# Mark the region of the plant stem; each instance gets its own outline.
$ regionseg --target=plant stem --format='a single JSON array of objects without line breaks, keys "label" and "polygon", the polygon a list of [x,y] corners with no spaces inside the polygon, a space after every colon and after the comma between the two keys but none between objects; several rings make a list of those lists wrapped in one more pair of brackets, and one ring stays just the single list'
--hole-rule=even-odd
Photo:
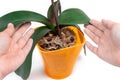
[{"label": "plant stem", "polygon": [[57,12],[54,4],[54,0],[51,0],[53,8],[55,19],[56,24],[57,28],[58,35],[61,36],[61,32],[59,26],[58,19],[57,21],[58,15],[56,14],[59,14],[55,12]]}]

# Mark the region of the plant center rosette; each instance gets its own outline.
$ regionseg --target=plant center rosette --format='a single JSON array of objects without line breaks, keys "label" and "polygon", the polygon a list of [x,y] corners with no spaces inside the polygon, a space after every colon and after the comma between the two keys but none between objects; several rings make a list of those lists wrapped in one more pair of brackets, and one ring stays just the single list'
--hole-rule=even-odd
[{"label": "plant center rosette", "polygon": [[[27,22],[33,22],[31,21],[42,23],[45,25],[43,26],[35,27],[35,31],[31,38],[33,39],[33,44],[31,49],[23,64],[15,71],[15,73],[25,80],[27,80],[29,76],[31,71],[32,61],[32,57],[33,51],[36,45],[37,44],[43,59],[45,71],[47,74],[49,76],[57,79],[64,78],[71,74],[73,68],[79,53],[80,53],[81,49],[83,46],[85,42],[85,38],[78,24],[89,24],[89,22],[90,18],[80,9],[76,8],[72,8],[62,11],[61,10],[60,0],[56,0],[55,2],[52,0],[51,0],[52,4],[50,6],[48,10],[47,17],[46,17],[39,13],[32,11],[22,10],[18,11],[14,11],[4,15],[0,17],[0,31],[2,31],[7,28],[7,24],[11,22],[12,23],[14,24],[16,28],[23,24]],[[52,44],[49,44],[54,46],[53,48],[49,47],[48,43],[47,45],[46,43],[45,46],[41,40],[45,41],[42,39],[44,38],[51,32],[55,32],[58,37],[59,35],[59,38],[57,43],[62,43],[64,44],[54,45],[54,40]],[[68,38],[62,38],[65,34],[62,33],[62,29],[63,29],[66,28],[72,31],[73,33],[67,37],[74,35],[74,37]],[[48,35],[51,36],[55,34],[53,34]],[[64,43],[67,39],[68,41],[65,43]],[[69,41],[71,42],[72,40],[72,43],[69,43]],[[50,50],[47,49],[50,48]],[[68,25],[70,26],[65,26]],[[62,24],[62,28],[61,27]],[[63,42],[62,41],[63,39]]]}]

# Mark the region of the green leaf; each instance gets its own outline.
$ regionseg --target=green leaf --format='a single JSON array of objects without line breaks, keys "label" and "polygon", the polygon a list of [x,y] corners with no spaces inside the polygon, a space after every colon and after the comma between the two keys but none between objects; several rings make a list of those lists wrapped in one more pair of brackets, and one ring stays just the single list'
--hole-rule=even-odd
[{"label": "green leaf", "polygon": [[25,61],[15,72],[16,74],[20,76],[25,80],[29,77],[31,69],[32,61],[32,54],[34,49],[37,42],[50,31],[52,30],[46,27],[48,26],[44,26],[42,27],[37,28],[32,36],[33,40],[34,40],[33,45],[31,51],[30,51],[28,56],[27,57]]},{"label": "green leaf", "polygon": [[13,11],[15,12],[11,12],[1,17],[0,18],[0,31],[4,30],[7,26],[7,24],[11,22],[12,23],[16,26],[18,26],[26,22],[34,21],[39,22],[40,22],[46,25],[50,28],[54,28],[54,26],[50,23],[48,19],[42,15],[38,13],[30,11]]},{"label": "green leaf", "polygon": [[[48,10],[47,16],[51,23],[55,25],[56,23],[55,24],[55,19],[53,7],[51,4]],[[58,12],[62,10],[58,10],[60,9],[59,2],[60,1],[58,1],[54,2],[54,4],[56,9],[55,12],[57,15],[58,17]]]},{"label": "green leaf", "polygon": [[58,20],[59,24],[73,25],[74,24],[89,24],[89,22],[90,18],[81,10],[76,8],[70,8],[72,9],[68,9],[64,11],[59,15]]}]

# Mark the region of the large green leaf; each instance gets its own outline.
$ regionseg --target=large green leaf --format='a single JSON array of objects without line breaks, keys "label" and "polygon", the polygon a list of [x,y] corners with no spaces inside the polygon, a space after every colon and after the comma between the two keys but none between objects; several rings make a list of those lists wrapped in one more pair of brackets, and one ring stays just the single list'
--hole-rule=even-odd
[{"label": "large green leaf", "polygon": [[68,9],[64,11],[59,15],[58,20],[59,24],[73,25],[74,24],[89,24],[89,22],[90,18],[81,10],[76,8],[70,8],[72,9]]},{"label": "large green leaf", "polygon": [[50,28],[51,28],[55,27],[50,23],[48,19],[42,15],[38,13],[30,11],[13,11],[15,12],[11,12],[1,17],[0,18],[0,31],[4,30],[6,28],[7,24],[11,22],[12,23],[16,26],[22,25],[21,24],[21,23],[33,21],[40,22],[46,25]]},{"label": "large green leaf", "polygon": [[30,73],[31,68],[32,54],[33,51],[35,46],[38,41],[42,37],[52,29],[55,27],[50,23],[48,19],[42,15],[35,12],[29,11],[15,11],[10,13],[9,13],[1,17],[0,18],[0,31],[4,30],[7,26],[7,24],[11,22],[12,23],[16,26],[14,27],[17,27],[26,22],[34,21],[36,22],[40,22],[46,25],[45,27],[41,27],[35,30],[35,32],[32,37],[34,41],[32,48],[24,63],[15,71],[16,73],[17,74],[23,78],[24,80],[27,79]]},{"label": "large green leaf", "polygon": [[50,31],[52,30],[46,27],[48,26],[43,26],[45,27],[41,27],[37,28],[32,36],[33,40],[34,40],[32,48],[30,52],[29,53],[29,54],[26,59],[24,63],[15,71],[16,73],[17,74],[23,78],[25,80],[28,78],[31,70],[32,60],[32,54],[36,44],[42,37]]},{"label": "large green leaf", "polygon": [[[55,19],[53,7],[51,4],[48,10],[47,16],[51,23],[53,23],[55,25],[56,24]],[[60,10],[59,6],[60,8],[59,3],[57,0],[55,3],[54,1],[55,9],[56,7],[55,12],[58,17],[58,12],[60,11],[59,8]]]}]

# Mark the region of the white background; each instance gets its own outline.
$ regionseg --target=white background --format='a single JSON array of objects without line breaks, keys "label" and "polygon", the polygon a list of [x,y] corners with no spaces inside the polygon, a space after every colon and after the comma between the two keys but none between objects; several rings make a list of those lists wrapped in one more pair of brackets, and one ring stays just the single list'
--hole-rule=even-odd
[{"label": "white background", "polygon": [[[83,50],[82,50],[81,54],[80,54],[76,64],[74,68],[73,73],[68,77],[62,80],[120,80],[120,68],[118,67],[113,66],[107,63],[100,59],[95,55],[87,49],[87,56],[84,55]],[[119,22],[120,20],[120,1],[118,0],[61,0],[62,8],[63,10],[69,8],[73,7],[75,8],[79,8],[83,10],[90,18],[100,20],[103,18],[106,19],[110,19],[114,21]],[[37,12],[45,15],[46,16],[47,9],[51,2],[50,0],[1,0],[0,5],[0,16],[1,16],[9,12],[19,10],[29,10]],[[50,78],[44,73],[42,60],[40,55],[37,49],[34,50],[33,59],[33,63],[31,73],[28,79],[29,80],[54,80]],[[5,77],[4,80],[23,80],[13,72]],[[94,44],[89,38],[85,35],[86,39]],[[36,25],[39,26],[39,25],[34,23],[32,26],[32,27]],[[82,25],[82,30],[84,29]],[[9,62],[8,67],[10,64]],[[1,64],[0,66],[2,66]]]}]

